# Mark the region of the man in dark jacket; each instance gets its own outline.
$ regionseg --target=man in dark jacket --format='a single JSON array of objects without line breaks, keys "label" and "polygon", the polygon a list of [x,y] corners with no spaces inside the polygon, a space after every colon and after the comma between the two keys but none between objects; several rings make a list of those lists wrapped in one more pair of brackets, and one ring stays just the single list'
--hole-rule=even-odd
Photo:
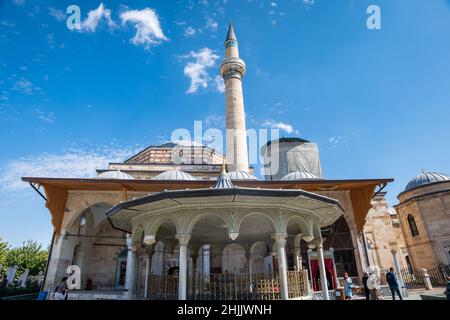
[{"label": "man in dark jacket", "polygon": [[402,300],[403,300],[402,296],[400,292],[398,282],[394,272],[394,268],[391,267],[389,272],[386,275],[386,280],[390,288],[392,294],[393,300],[397,300],[395,298],[395,293],[397,293],[401,301]]},{"label": "man in dark jacket", "polygon": [[367,271],[365,274],[364,272],[364,275],[362,279],[363,287],[364,285],[364,290],[366,298],[366,300],[370,300],[370,291],[367,285],[367,282],[369,278]]}]

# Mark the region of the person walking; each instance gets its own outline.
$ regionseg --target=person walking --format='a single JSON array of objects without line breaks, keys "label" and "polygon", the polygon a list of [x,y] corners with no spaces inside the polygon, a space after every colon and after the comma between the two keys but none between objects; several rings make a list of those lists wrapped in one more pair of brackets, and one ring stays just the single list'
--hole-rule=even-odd
[{"label": "person walking", "polygon": [[56,300],[66,300],[68,294],[67,277],[64,277],[60,283],[59,283],[55,289],[55,296],[54,296]]},{"label": "person walking", "polygon": [[349,276],[348,278],[348,273],[345,273],[344,276],[344,289],[345,299],[347,300],[351,300],[352,298],[352,291],[353,285],[352,280]]},{"label": "person walking", "polygon": [[386,280],[390,288],[392,295],[393,300],[396,300],[395,295],[395,293],[397,293],[401,301],[403,299],[399,289],[399,285],[396,277],[394,272],[394,268],[391,267],[389,272],[386,275]]},{"label": "person walking", "polygon": [[369,276],[367,272],[365,272],[363,277],[362,278],[362,282],[364,287],[364,291],[366,298],[366,300],[370,300],[370,289],[369,289],[367,284],[369,277]]}]

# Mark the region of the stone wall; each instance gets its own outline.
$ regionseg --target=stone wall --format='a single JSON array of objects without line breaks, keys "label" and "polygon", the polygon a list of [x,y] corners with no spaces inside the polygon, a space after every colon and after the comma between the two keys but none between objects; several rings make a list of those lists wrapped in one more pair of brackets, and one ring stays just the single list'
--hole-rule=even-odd
[{"label": "stone wall", "polygon": [[[407,246],[410,253],[414,268],[427,268],[434,267],[441,263],[446,264],[450,264],[450,182],[445,182],[425,186],[399,195],[400,204],[397,207]],[[413,236],[408,219],[409,214],[414,217],[419,235]]]},{"label": "stone wall", "polygon": [[394,262],[391,250],[394,249],[397,251],[397,257],[402,268],[408,267],[407,266],[405,255],[408,255],[406,245],[399,219],[394,210],[390,211],[385,198],[385,193],[380,193],[372,202],[372,208],[369,212],[366,219],[366,223],[364,227],[364,233],[366,237],[366,243],[368,256],[370,265],[376,265],[383,269],[394,267]]}]

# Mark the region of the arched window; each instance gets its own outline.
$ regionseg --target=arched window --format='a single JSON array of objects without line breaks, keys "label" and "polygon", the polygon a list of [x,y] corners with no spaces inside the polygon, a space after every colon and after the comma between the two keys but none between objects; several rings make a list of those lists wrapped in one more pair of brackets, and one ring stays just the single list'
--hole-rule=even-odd
[{"label": "arched window", "polygon": [[72,261],[72,265],[76,265],[77,263],[80,247],[80,245],[76,245],[74,249],[73,257]]},{"label": "arched window", "polygon": [[79,226],[78,235],[84,235],[87,222],[87,220],[85,214],[81,214],[83,215],[81,216],[79,222]]},{"label": "arched window", "polygon": [[412,236],[414,237],[419,235],[418,229],[414,218],[413,215],[409,214],[408,217],[408,221],[410,228]]}]

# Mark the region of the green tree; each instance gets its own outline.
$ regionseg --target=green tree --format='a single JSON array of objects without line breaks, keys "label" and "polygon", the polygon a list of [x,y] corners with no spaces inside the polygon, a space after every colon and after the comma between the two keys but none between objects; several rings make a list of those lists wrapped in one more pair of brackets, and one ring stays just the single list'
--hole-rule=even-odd
[{"label": "green tree", "polygon": [[4,242],[2,238],[0,236],[0,265],[1,263],[3,267],[0,273],[3,274],[6,272],[7,266],[7,255],[9,250],[9,246],[7,242]]},{"label": "green tree", "polygon": [[6,254],[6,265],[11,266],[18,265],[18,274],[21,274],[25,269],[29,269],[30,275],[37,275],[39,271],[43,271],[45,268],[48,255],[47,251],[42,249],[42,246],[35,241],[30,240],[23,242],[22,246],[17,248],[9,249]]}]

